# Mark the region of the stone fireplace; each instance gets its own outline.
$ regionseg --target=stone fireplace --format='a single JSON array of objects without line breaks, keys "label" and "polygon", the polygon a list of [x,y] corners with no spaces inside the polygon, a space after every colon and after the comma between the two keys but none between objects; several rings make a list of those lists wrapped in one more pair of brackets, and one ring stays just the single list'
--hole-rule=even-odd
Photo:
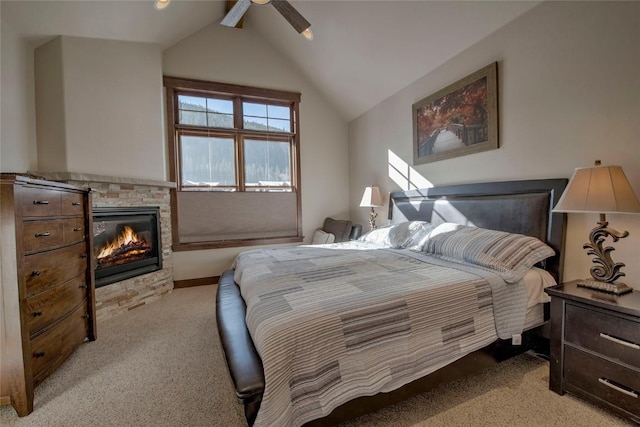
[{"label": "stone fireplace", "polygon": [[[106,211],[120,210],[131,213],[131,208],[143,209],[148,208],[158,212],[158,269],[127,278],[119,277],[107,286],[96,285],[96,316],[98,322],[158,299],[172,291],[173,287],[172,238],[171,224],[170,193],[171,188],[175,188],[175,184],[170,182],[130,178],[112,177],[80,173],[29,172],[51,180],[67,182],[74,185],[92,188],[92,194],[94,214]],[[150,230],[143,230],[147,235]]]}]

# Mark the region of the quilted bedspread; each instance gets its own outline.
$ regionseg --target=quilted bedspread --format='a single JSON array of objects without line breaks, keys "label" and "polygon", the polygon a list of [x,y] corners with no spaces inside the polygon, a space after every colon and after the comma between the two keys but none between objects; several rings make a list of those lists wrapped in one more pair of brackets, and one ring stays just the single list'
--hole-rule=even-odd
[{"label": "quilted bedspread", "polygon": [[439,260],[411,250],[383,249],[377,246],[360,242],[346,244],[290,247],[254,250],[241,253],[234,262],[235,277],[247,305],[247,325],[264,365],[265,390],[255,426],[297,426],[327,415],[336,407],[356,397],[394,390],[500,338],[511,338],[511,334],[522,332],[526,308],[526,293],[522,283],[507,284],[498,276],[484,269]]}]

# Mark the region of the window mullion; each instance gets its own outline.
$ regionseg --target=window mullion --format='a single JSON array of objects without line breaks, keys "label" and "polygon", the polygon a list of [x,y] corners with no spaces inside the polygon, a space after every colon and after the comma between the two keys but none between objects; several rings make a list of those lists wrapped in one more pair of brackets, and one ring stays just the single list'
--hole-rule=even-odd
[{"label": "window mullion", "polygon": [[246,191],[245,182],[245,176],[246,176],[244,168],[245,161],[244,160],[244,135],[238,132],[235,139],[236,141],[236,154],[237,164],[236,169],[237,173],[238,191],[242,192]]},{"label": "window mullion", "polygon": [[234,98],[234,127],[236,130],[235,140],[236,152],[236,171],[237,175],[236,178],[238,186],[237,191],[244,192],[245,190],[244,156],[244,146],[243,137],[241,134],[241,130],[243,127],[243,118],[242,99],[239,95]]}]

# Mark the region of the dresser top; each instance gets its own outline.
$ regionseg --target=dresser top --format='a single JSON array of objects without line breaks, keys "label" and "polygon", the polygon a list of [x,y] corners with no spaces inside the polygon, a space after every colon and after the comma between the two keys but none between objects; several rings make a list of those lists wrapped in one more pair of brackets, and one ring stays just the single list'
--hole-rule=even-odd
[{"label": "dresser top", "polygon": [[545,289],[545,292],[551,296],[580,302],[605,309],[638,317],[640,318],[640,289],[636,289],[631,293],[619,296],[613,294],[578,286],[578,280],[558,285]]},{"label": "dresser top", "polygon": [[0,173],[0,182],[10,184],[14,184],[36,186],[41,186],[52,187],[67,190],[74,190],[87,191],[88,189],[74,185],[58,182],[46,180],[39,176],[18,174],[14,173]]}]

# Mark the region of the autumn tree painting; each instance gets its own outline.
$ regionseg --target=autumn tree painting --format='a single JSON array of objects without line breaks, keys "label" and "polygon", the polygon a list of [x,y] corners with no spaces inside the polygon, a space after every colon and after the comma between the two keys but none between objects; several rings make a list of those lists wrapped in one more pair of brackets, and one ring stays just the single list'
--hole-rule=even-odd
[{"label": "autumn tree painting", "polygon": [[497,147],[497,127],[496,64],[494,63],[414,105],[414,163],[423,163],[489,149]]}]

